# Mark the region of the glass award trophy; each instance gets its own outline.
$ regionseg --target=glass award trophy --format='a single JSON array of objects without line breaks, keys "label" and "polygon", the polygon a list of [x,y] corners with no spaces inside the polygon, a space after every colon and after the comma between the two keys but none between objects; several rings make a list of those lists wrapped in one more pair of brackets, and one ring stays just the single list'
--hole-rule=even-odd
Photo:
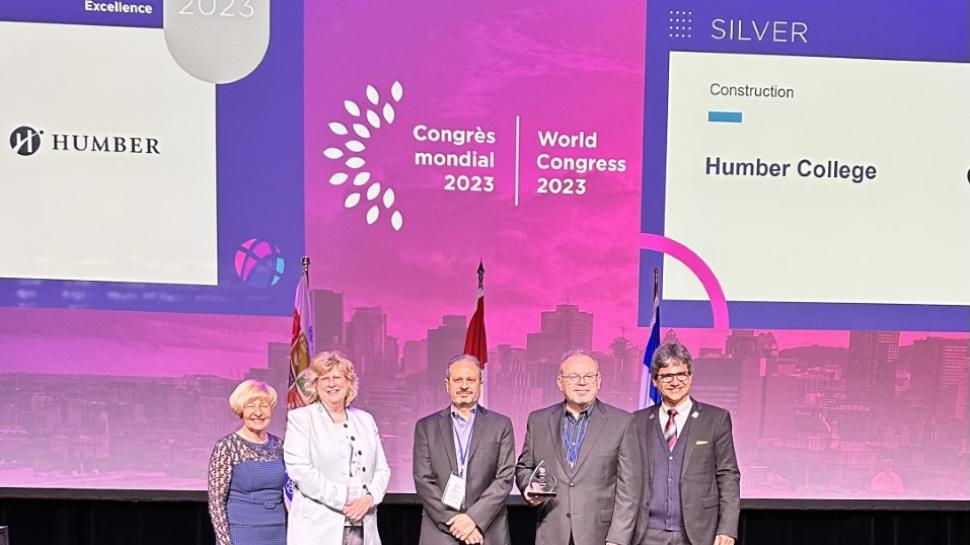
[{"label": "glass award trophy", "polygon": [[557,480],[555,476],[548,472],[544,466],[544,459],[537,464],[537,465],[530,476],[528,481],[527,490],[529,497],[546,498],[556,496],[556,488]]}]

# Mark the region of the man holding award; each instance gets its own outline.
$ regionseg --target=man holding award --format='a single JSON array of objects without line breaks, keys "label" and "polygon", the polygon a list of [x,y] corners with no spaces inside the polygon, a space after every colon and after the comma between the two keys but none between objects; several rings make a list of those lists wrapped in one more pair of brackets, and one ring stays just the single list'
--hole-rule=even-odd
[{"label": "man holding award", "polygon": [[513,428],[509,418],[478,405],[482,384],[481,364],[472,355],[462,355],[452,359],[447,368],[445,385],[451,399],[450,407],[419,420],[414,428],[413,473],[415,488],[423,506],[420,545],[453,545],[457,543],[506,545],[510,543],[506,504],[514,476],[515,458]]},{"label": "man holding award", "polygon": [[[529,416],[523,448],[516,467],[516,482],[526,501],[539,509],[536,538],[536,545],[602,545],[607,542],[630,545],[637,511],[635,481],[617,480],[617,475],[636,474],[628,465],[640,462],[630,445],[624,443],[625,431],[631,418],[629,413],[598,400],[597,396],[601,383],[598,364],[591,354],[577,350],[566,355],[561,364],[557,383],[564,396],[564,402],[532,412]],[[615,518],[614,511],[624,516]]]}]

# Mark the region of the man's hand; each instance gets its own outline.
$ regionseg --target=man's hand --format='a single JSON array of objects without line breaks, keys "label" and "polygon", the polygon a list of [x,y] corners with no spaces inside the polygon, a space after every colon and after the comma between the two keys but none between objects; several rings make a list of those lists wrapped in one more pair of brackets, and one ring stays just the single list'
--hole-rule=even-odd
[{"label": "man's hand", "polygon": [[360,498],[347,502],[343,509],[343,514],[352,521],[357,522],[361,520],[368,511],[374,504],[373,497],[368,493]]},{"label": "man's hand", "polygon": [[549,498],[546,496],[534,496],[529,492],[538,492],[540,489],[538,483],[533,482],[529,484],[529,485],[523,493],[523,497],[529,505],[537,506],[542,504]]},{"label": "man's hand", "polygon": [[470,536],[463,541],[470,545],[478,545],[483,544],[484,540],[483,536],[480,531],[476,528]]},{"label": "man's hand", "polygon": [[715,536],[713,545],[734,545],[735,539],[729,536],[721,534]]},{"label": "man's hand", "polygon": [[470,543],[475,543],[467,540],[472,538],[477,529],[476,523],[466,513],[459,513],[451,518],[445,523],[449,526],[450,532],[456,539]]}]

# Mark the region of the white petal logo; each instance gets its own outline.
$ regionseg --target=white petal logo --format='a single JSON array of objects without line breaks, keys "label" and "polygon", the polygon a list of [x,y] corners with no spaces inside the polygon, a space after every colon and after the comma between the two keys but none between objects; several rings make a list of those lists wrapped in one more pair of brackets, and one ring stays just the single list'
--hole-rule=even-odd
[{"label": "white petal logo", "polygon": [[362,209],[366,208],[365,219],[368,225],[374,225],[382,216],[390,218],[391,227],[399,232],[403,225],[403,216],[400,210],[393,209],[396,202],[395,192],[386,182],[374,181],[365,156],[369,139],[384,126],[390,126],[395,120],[395,105],[403,98],[403,85],[396,80],[390,88],[390,99],[385,99],[382,106],[380,93],[374,85],[367,85],[365,89],[365,99],[358,102],[350,99],[344,100],[343,108],[349,116],[346,121],[331,121],[328,125],[330,132],[343,140],[341,145],[324,149],[323,155],[336,163],[338,170],[329,177],[329,184],[336,187],[343,186],[349,181],[348,192],[343,201],[345,209],[351,209],[361,205]]}]

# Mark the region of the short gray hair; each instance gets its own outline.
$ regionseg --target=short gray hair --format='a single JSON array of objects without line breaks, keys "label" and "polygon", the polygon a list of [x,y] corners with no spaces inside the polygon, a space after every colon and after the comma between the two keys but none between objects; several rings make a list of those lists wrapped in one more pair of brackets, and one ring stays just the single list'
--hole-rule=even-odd
[{"label": "short gray hair", "polygon": [[686,365],[689,373],[693,373],[693,366],[691,354],[683,344],[675,341],[670,341],[662,344],[656,349],[651,358],[650,369],[651,377],[656,379],[661,369],[675,364],[682,363]]},{"label": "short gray hair", "polygon": [[461,354],[453,357],[449,360],[446,366],[445,380],[450,380],[450,370],[452,365],[461,361],[468,361],[474,364],[478,368],[479,374],[479,379],[483,378],[482,364],[478,358],[469,354]]}]

